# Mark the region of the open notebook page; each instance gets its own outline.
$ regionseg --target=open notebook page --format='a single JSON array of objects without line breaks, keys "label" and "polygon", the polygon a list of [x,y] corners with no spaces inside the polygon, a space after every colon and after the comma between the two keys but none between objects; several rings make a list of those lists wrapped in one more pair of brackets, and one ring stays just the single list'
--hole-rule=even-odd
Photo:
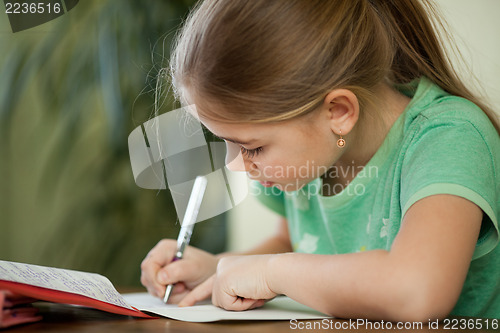
[{"label": "open notebook page", "polygon": [[118,293],[111,282],[105,277],[99,274],[49,267],[5,261],[0,261],[0,289],[6,289],[22,295],[53,302],[81,305],[95,308],[110,312],[141,317],[149,317],[145,312],[178,320],[196,322],[207,322],[223,320],[279,320],[302,319],[317,319],[329,317],[285,297],[279,297],[269,302],[261,308],[241,312],[227,311],[209,304],[200,304],[190,307],[180,308],[175,305],[166,305],[160,299],[153,297],[146,293],[125,294],[124,297]]},{"label": "open notebook page", "polygon": [[295,301],[287,297],[281,296],[274,299],[266,303],[263,307],[246,311],[227,311],[206,302],[202,304],[198,304],[194,306],[181,308],[174,305],[167,305],[163,303],[161,299],[153,297],[147,293],[134,293],[132,294],[123,294],[124,298],[128,303],[142,311],[182,321],[197,322],[210,322],[224,320],[280,320],[303,319],[317,319],[328,318],[330,317]]}]

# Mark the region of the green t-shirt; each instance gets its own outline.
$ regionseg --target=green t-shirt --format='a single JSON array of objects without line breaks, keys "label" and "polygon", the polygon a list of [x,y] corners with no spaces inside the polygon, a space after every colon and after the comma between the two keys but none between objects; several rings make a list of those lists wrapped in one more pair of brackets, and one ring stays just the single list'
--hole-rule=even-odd
[{"label": "green t-shirt", "polygon": [[[295,252],[323,254],[339,254],[382,249],[389,250],[400,228],[403,216],[412,204],[425,197],[436,194],[452,194],[468,199],[480,207],[484,212],[481,230],[464,287],[452,314],[489,318],[500,318],[500,255],[499,236],[500,180],[500,137],[484,112],[468,100],[450,95],[425,77],[400,90],[413,99],[391,128],[381,147],[367,164],[341,192],[329,197],[321,195],[321,179],[314,180],[299,191],[283,192],[274,187],[266,188],[255,182],[253,192],[262,203],[287,218],[292,245]],[[345,168],[336,172],[354,172]]]}]

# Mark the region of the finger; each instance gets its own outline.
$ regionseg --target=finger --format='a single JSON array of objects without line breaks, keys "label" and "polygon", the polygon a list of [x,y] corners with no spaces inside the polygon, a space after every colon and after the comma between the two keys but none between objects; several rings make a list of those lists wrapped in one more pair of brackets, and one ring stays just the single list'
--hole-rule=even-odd
[{"label": "finger", "polygon": [[187,289],[182,292],[175,294],[176,295],[172,294],[171,295],[168,300],[168,304],[178,304],[185,296],[189,294],[190,290]]},{"label": "finger", "polygon": [[[181,282],[174,284],[167,303],[170,304],[177,304],[190,290],[187,289],[185,285]],[[163,300],[165,296],[166,286],[165,286],[159,297]]]},{"label": "finger", "polygon": [[196,266],[188,260],[178,260],[168,264],[160,269],[157,273],[156,279],[160,284],[164,285],[173,284],[177,283],[181,281],[186,283],[189,287],[190,283],[196,283],[198,278],[199,273]]},{"label": "finger", "polygon": [[163,297],[165,293],[165,288],[166,290],[165,286],[162,291],[161,287],[156,288],[150,287],[146,287],[148,293],[155,297],[159,298],[163,298]]},{"label": "finger", "polygon": [[167,285],[175,285],[175,286],[171,293],[179,293],[186,289],[186,283],[192,285],[198,278],[197,273],[193,264],[186,260],[177,260],[163,267],[156,272],[156,278],[151,282],[149,284],[153,290],[153,295],[160,297],[164,296]]},{"label": "finger", "polygon": [[151,250],[141,264],[141,282],[148,290],[148,292],[157,297],[161,297],[161,294],[165,292],[165,284],[160,282],[157,277],[158,271],[172,260],[176,246],[176,242],[168,239],[163,239]]},{"label": "finger", "polygon": [[157,297],[161,297],[161,293],[165,293],[165,286],[160,283],[155,279],[156,272],[160,267],[146,266],[141,263],[141,282],[147,289],[150,294]]},{"label": "finger", "polygon": [[253,299],[234,296],[228,295],[227,294],[219,299],[217,306],[227,310],[234,311],[242,311],[252,309],[259,306],[263,306],[263,302],[261,300],[257,300]]},{"label": "finger", "polygon": [[196,287],[181,300],[178,305],[179,307],[190,306],[195,304],[200,301],[207,299],[212,293],[212,289],[215,276],[216,275],[212,275],[212,276]]},{"label": "finger", "polygon": [[254,309],[260,307],[261,307],[265,304],[267,300],[261,299],[257,300],[255,300],[254,304],[248,309]]},{"label": "finger", "polygon": [[186,291],[188,292],[191,290],[188,290],[186,286],[183,282],[176,283],[172,291],[172,295],[175,295],[186,292]]},{"label": "finger", "polygon": [[148,259],[156,263],[161,266],[163,266],[171,262],[175,255],[177,244],[175,240],[171,239],[162,239],[150,250],[146,257]]},{"label": "finger", "polygon": [[228,292],[215,286],[213,292],[212,298],[212,302],[214,305],[230,311],[242,311],[250,309],[261,306],[265,303],[265,300],[248,298],[241,297],[234,293],[234,291],[232,290]]}]

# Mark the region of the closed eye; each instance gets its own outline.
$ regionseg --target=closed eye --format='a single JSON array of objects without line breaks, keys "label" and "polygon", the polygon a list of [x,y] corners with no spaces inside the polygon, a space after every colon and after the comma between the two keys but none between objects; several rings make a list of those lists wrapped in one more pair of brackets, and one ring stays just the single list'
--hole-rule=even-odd
[{"label": "closed eye", "polygon": [[244,155],[248,158],[252,158],[256,156],[261,152],[263,148],[261,147],[260,147],[253,149],[247,149],[242,146],[240,146],[240,149],[243,155]]}]

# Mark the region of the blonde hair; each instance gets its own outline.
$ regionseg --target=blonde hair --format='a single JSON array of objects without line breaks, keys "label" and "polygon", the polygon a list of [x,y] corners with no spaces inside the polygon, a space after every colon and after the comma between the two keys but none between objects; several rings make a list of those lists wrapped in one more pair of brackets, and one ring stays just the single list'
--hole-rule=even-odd
[{"label": "blonde hair", "polygon": [[[196,94],[197,105],[206,117],[226,122],[266,122],[286,120],[309,113],[320,106],[328,92],[337,88],[349,89],[357,96],[361,107],[377,102],[373,92],[380,83],[405,84],[424,75],[450,93],[470,100],[483,109],[498,129],[494,114],[473,95],[459,79],[442,49],[434,25],[441,24],[430,1],[405,0],[206,0],[199,3],[191,13],[178,36],[171,60],[171,77],[175,92],[181,101],[185,101],[187,90]],[[433,22],[430,14],[436,18]]]}]

